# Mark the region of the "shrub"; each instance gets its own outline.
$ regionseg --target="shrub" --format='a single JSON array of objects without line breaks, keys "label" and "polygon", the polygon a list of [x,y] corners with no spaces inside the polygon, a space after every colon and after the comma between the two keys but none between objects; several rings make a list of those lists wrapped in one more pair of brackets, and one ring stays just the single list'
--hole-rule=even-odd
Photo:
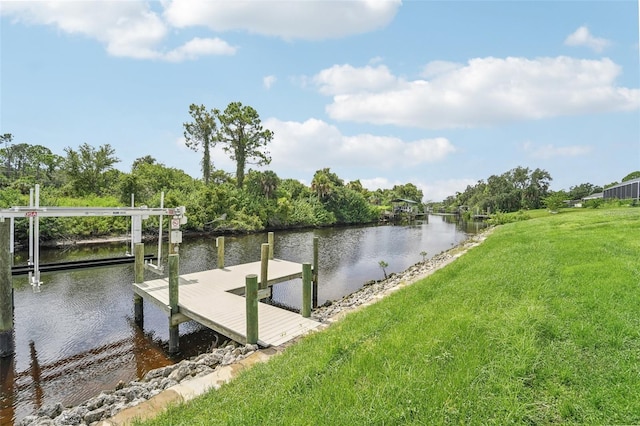
[{"label": "shrub", "polygon": [[531,219],[531,215],[520,209],[517,213],[509,213],[499,212],[492,214],[490,218],[486,221],[491,225],[497,225],[515,222],[527,220]]},{"label": "shrub", "polygon": [[604,200],[602,198],[598,198],[596,199],[592,199],[585,201],[584,206],[584,207],[588,208],[592,208],[595,209],[600,207],[604,204]]},{"label": "shrub", "polygon": [[492,214],[491,214],[490,218],[487,221],[488,224],[493,225],[499,225],[514,222],[513,215],[509,215],[503,212],[497,212]]}]

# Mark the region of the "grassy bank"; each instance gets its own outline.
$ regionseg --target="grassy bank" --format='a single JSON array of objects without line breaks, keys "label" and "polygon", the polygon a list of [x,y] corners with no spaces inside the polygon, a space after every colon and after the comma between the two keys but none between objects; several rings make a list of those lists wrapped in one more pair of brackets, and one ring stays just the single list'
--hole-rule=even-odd
[{"label": "grassy bank", "polygon": [[418,424],[592,423],[640,424],[640,209],[622,209],[573,211],[500,226],[486,241],[450,265],[422,281],[400,291],[374,305],[350,315],[324,332],[311,335],[268,363],[252,368],[228,385],[186,405],[172,409],[148,425],[248,424]]}]

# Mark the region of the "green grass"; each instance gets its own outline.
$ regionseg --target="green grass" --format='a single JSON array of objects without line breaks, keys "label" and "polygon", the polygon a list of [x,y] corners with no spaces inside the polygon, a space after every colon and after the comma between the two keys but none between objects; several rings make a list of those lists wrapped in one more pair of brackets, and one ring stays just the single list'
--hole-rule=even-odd
[{"label": "green grass", "polygon": [[211,392],[183,406],[175,407],[146,425],[256,424],[316,425],[371,424],[385,425],[426,424],[640,424],[640,209],[625,209],[567,211],[498,227],[484,243],[426,279],[397,292],[378,303],[350,315],[327,330],[305,338],[266,364],[255,366],[218,391]]}]

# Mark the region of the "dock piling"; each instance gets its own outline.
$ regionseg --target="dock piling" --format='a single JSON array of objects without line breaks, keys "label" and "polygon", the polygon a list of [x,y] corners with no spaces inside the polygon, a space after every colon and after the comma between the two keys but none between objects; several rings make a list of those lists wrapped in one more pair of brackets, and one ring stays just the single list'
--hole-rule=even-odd
[{"label": "dock piling", "polygon": [[[169,275],[169,301],[170,315],[172,316],[178,313],[178,295],[179,273],[179,254],[170,254],[168,259]],[[179,326],[170,321],[169,330],[169,353],[173,354],[178,352],[179,346]]]},{"label": "dock piling", "polygon": [[0,357],[6,357],[14,355],[15,345],[14,331],[13,308],[13,290],[11,269],[10,240],[10,221],[3,218],[0,221]]},{"label": "dock piling", "polygon": [[[135,257],[135,268],[134,266],[135,277],[134,281],[136,284],[140,284],[144,282],[144,243],[136,243],[134,247]],[[139,327],[143,327],[143,297],[134,292],[134,321]]]},{"label": "dock piling", "polygon": [[311,267],[311,263],[303,263],[302,272],[302,302],[301,315],[305,318],[309,318],[311,313],[312,295],[311,288],[312,274]]},{"label": "dock piling", "polygon": [[268,232],[268,241],[269,249],[268,258],[271,260],[275,259],[274,258],[274,232]]},{"label": "dock piling", "polygon": [[248,344],[256,344],[258,340],[258,286],[257,275],[251,274],[246,276],[245,288],[246,310],[246,339]]},{"label": "dock piling", "polygon": [[319,237],[315,236],[313,239],[313,259],[312,282],[312,308],[318,308],[318,284],[319,250]]},{"label": "dock piling", "polygon": [[268,288],[268,260],[270,259],[269,255],[270,249],[270,244],[265,243],[261,245],[261,268],[259,288],[261,290]]},{"label": "dock piling", "polygon": [[224,237],[217,237],[216,240],[218,269],[224,269]]},{"label": "dock piling", "polygon": [[[169,354],[178,352],[179,339],[178,326],[182,322],[193,320],[238,342],[277,346],[318,327],[320,323],[310,318],[313,307],[313,283],[318,279],[313,273],[312,265],[318,265],[317,241],[314,241],[315,251],[313,260],[305,264],[278,259],[269,260],[270,243],[262,244],[260,250],[262,260],[244,264],[228,266],[221,269],[212,265],[211,269],[181,276],[178,267],[178,253],[169,253],[168,277],[155,279],[133,284],[136,293],[158,305],[169,316]],[[274,285],[292,280],[303,280],[303,307],[297,313],[272,305],[258,302],[270,296]]]}]

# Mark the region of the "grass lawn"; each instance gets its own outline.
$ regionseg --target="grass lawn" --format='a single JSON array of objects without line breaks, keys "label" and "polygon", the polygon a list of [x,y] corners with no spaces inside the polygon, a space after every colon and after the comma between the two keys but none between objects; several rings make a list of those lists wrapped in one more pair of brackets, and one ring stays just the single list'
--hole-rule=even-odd
[{"label": "grass lawn", "polygon": [[498,227],[483,244],[473,249],[452,264],[429,277],[347,317],[324,331],[307,337],[267,363],[255,366],[221,389],[170,410],[146,425],[265,424],[306,425],[378,424],[383,425],[426,424],[546,424],[551,423],[640,424],[640,208],[567,211]]}]

